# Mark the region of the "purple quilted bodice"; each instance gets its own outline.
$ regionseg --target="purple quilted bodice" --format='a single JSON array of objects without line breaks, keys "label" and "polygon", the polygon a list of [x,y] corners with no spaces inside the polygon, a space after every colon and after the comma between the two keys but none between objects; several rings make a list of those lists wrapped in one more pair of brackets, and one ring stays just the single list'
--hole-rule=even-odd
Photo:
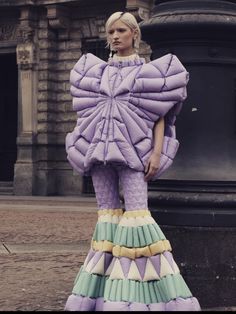
[{"label": "purple quilted bodice", "polygon": [[82,56],[71,71],[70,80],[73,99],[73,108],[78,114],[77,123],[73,131],[66,136],[66,149],[68,159],[74,169],[81,174],[88,174],[91,167],[94,163],[115,163],[125,165],[138,171],[143,171],[153,147],[153,125],[160,117],[165,116],[165,133],[162,151],[160,168],[153,179],[158,178],[172,163],[177,151],[179,144],[175,134],[175,119],[181,108],[183,101],[186,97],[186,87],[188,80],[188,73],[176,56],[169,54],[147,63],[141,58],[129,61],[114,61],[106,62],[89,53]]}]

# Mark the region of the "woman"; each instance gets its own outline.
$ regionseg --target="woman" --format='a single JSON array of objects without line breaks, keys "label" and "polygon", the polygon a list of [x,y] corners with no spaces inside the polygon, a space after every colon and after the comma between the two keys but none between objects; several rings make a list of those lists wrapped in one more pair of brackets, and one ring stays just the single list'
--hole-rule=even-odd
[{"label": "woman", "polygon": [[[73,97],[73,108],[79,113],[76,128],[66,136],[66,147],[69,163],[82,175],[91,175],[98,205],[98,220],[93,236],[89,253],[75,280],[73,290],[66,303],[65,310],[84,311],[130,311],[150,310],[154,311],[185,310],[201,310],[198,301],[192,295],[180,273],[171,253],[171,246],[158,225],[151,216],[147,200],[147,181],[156,179],[170,166],[178,148],[178,142],[175,137],[175,118],[186,96],[186,87],[188,80],[188,74],[176,56],[169,54],[145,64],[145,60],[138,56],[137,51],[140,40],[140,30],[136,20],[130,13],[115,12],[106,22],[107,40],[111,50],[116,52],[106,63],[92,54],[86,54],[82,56],[71,71],[71,93]],[[119,182],[123,191],[125,206],[125,211],[121,207],[119,196]]]}]

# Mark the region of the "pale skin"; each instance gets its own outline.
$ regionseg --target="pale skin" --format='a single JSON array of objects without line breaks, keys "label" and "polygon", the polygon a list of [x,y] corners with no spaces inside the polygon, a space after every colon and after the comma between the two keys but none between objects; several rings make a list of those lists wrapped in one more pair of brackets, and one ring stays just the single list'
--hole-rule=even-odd
[{"label": "pale skin", "polygon": [[137,30],[133,30],[120,20],[116,20],[111,26],[108,32],[108,41],[111,45],[114,51],[115,50],[116,51],[118,56],[128,56],[134,53],[133,42],[134,39],[137,35]]},{"label": "pale skin", "polygon": [[145,181],[147,181],[151,179],[157,171],[159,167],[160,163],[161,152],[163,144],[164,134],[164,128],[165,124],[164,119],[162,116],[155,124],[153,130],[154,143],[154,147],[152,152],[145,167],[145,178],[144,176]]},{"label": "pale skin", "polygon": [[[133,42],[136,37],[138,33],[137,30],[132,29],[120,20],[116,20],[111,26],[108,32],[108,41],[116,52],[117,56],[128,56],[134,53],[135,51],[133,47]],[[162,117],[155,123],[153,129],[154,145],[152,153],[149,158],[147,163],[145,167],[145,175],[144,180],[149,181],[154,175],[157,171],[159,167],[160,163],[161,152],[163,143],[164,135],[164,126],[165,128],[164,118]]]}]

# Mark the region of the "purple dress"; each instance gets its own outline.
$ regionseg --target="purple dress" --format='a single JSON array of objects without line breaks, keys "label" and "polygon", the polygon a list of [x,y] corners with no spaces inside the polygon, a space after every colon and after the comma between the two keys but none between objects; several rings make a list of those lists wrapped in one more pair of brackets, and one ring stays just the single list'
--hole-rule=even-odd
[{"label": "purple dress", "polygon": [[78,114],[77,124],[73,131],[66,136],[66,148],[68,159],[73,168],[81,174],[89,174],[90,167],[95,163],[115,163],[125,165],[134,170],[143,171],[146,163],[152,151],[153,145],[153,125],[161,117],[165,116],[165,133],[159,170],[153,178],[154,181],[171,165],[178,149],[179,143],[176,137],[174,123],[177,115],[181,109],[182,103],[186,96],[186,87],[189,75],[184,67],[175,55],[169,54],[148,63],[141,57],[134,60],[121,62],[115,61],[106,62],[89,53],[82,56],[72,69],[70,78],[71,86],[71,93],[73,97],[73,108]]},{"label": "purple dress", "polygon": [[[197,299],[193,297],[178,268],[171,253],[171,245],[152,216],[147,207],[147,184],[143,179],[143,169],[153,149],[153,125],[162,116],[165,120],[165,128],[160,167],[154,178],[158,178],[172,163],[179,145],[175,133],[175,119],[181,108],[183,101],[186,97],[186,87],[188,80],[188,73],[176,56],[169,54],[146,64],[142,58],[119,62],[113,59],[107,63],[91,54],[82,56],[71,71],[71,93],[73,97],[73,108],[79,113],[75,129],[66,136],[66,148],[69,161],[74,169],[82,175],[91,174],[98,204],[98,219],[92,239],[89,252],[74,282],[73,290],[66,303],[65,310],[74,311],[196,311],[201,309]],[[117,178],[121,180],[125,201],[125,212],[120,206]]]}]

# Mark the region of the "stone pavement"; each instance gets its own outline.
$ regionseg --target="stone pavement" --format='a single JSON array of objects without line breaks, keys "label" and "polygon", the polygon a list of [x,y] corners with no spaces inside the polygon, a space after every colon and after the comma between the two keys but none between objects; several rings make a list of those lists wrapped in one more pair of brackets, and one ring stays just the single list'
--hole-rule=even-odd
[{"label": "stone pavement", "polygon": [[[94,197],[46,197],[0,196],[0,244],[0,311],[63,311],[66,299],[70,295],[75,277],[88,252],[93,231],[97,220],[96,201]],[[205,310],[209,311],[235,311],[236,308],[217,308]]]},{"label": "stone pavement", "polygon": [[24,311],[62,311],[66,300],[72,289],[73,282],[78,271],[88,251],[93,230],[97,219],[95,198],[41,197],[32,197],[0,196],[0,238],[1,242],[0,251],[0,311],[13,311],[17,310]]}]

